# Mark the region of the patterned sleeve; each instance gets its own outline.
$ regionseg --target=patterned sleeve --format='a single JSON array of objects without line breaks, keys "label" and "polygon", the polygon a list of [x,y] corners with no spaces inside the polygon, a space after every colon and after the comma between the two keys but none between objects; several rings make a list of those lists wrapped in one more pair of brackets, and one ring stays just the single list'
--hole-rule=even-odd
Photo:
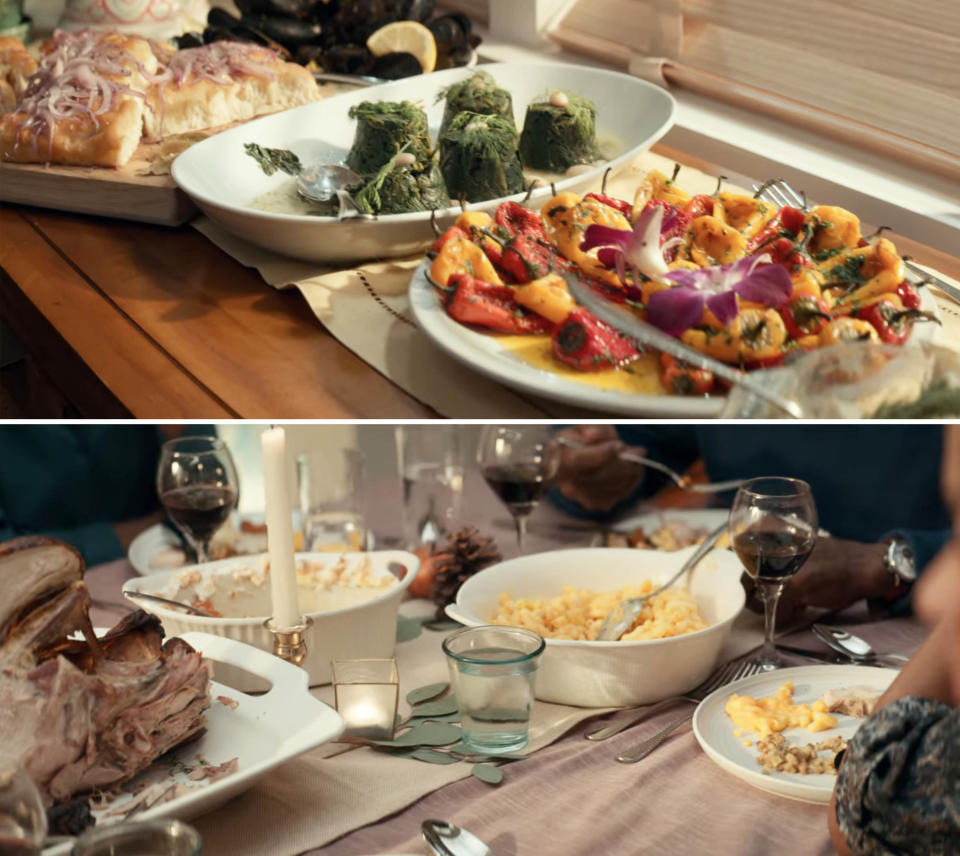
[{"label": "patterned sleeve", "polygon": [[887,705],[865,721],[851,740],[838,774],[836,808],[838,825],[852,852],[858,856],[891,854],[960,854],[960,710],[939,702],[917,697],[906,697]]}]

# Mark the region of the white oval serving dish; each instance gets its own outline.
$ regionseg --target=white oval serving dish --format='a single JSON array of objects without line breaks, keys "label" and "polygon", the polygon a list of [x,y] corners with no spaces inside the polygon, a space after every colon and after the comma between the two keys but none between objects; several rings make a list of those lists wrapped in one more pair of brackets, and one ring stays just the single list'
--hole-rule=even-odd
[{"label": "white oval serving dish", "polygon": [[[709,626],[703,630],[664,639],[610,642],[547,639],[536,680],[536,697],[544,701],[587,707],[642,705],[691,690],[713,671],[732,624],[746,602],[740,580],[742,565],[731,551],[715,549],[675,585],[683,585],[689,577],[689,588]],[[658,584],[667,580],[697,548],[693,546],[676,552],[611,548],[570,549],[524,556],[484,569],[461,586],[454,604],[447,606],[447,615],[468,626],[488,625],[503,591],[515,598],[544,598],[559,595],[565,585],[603,593],[648,580]]]}]

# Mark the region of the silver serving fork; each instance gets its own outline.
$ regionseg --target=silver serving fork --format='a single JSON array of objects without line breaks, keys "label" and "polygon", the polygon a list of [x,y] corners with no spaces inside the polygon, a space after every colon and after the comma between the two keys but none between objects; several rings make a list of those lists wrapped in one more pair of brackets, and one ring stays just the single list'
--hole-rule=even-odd
[{"label": "silver serving fork", "polygon": [[[696,709],[673,721],[649,738],[629,748],[616,756],[617,761],[625,763],[631,763],[639,761],[646,757],[662,743],[678,728],[693,718]],[[763,670],[761,665],[754,661],[745,661],[740,663],[727,683],[732,683],[736,681],[753,675]]]},{"label": "silver serving fork", "polygon": [[[752,187],[758,197],[782,207],[787,205],[805,210],[809,205],[807,198],[802,192],[798,192],[787,182],[783,179],[775,179]],[[906,271],[905,277],[911,284],[916,285],[927,282],[932,282],[952,298],[960,303],[960,289],[918,266],[908,257],[902,257]]]},{"label": "silver serving fork", "polygon": [[698,703],[715,690],[731,681],[740,664],[735,661],[731,661],[714,670],[702,683],[685,694],[669,697],[637,711],[633,711],[631,715],[613,723],[605,725],[586,734],[586,739],[596,741],[605,740],[655,715],[661,711],[682,701]]}]

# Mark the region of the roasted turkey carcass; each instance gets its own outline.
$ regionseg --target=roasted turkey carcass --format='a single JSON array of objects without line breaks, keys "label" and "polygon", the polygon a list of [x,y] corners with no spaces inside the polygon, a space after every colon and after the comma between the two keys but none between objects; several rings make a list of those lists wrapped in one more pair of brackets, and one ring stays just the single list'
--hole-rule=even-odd
[{"label": "roasted turkey carcass", "polygon": [[[83,579],[83,560],[75,549],[55,539],[39,536],[20,538],[0,544],[0,746],[17,757],[35,781],[47,806],[94,788],[104,788],[131,778],[168,750],[199,734],[204,729],[204,712],[210,703],[211,666],[190,645],[176,638],[164,642],[159,620],[141,611],[130,614],[99,640],[94,636],[89,617],[90,596]],[[83,639],[70,638],[79,631]]]}]

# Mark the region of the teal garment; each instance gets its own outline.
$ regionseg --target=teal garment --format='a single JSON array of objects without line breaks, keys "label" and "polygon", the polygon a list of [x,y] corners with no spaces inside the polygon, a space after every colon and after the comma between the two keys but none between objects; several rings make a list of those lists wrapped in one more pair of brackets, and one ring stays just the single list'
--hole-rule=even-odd
[{"label": "teal garment", "polygon": [[[0,541],[26,534],[45,534],[62,539],[78,548],[89,566],[123,557],[123,551],[111,524],[142,517],[160,508],[155,485],[156,469],[164,437],[156,425],[7,425],[0,426]],[[188,434],[214,433],[209,426],[190,426]]]}]

